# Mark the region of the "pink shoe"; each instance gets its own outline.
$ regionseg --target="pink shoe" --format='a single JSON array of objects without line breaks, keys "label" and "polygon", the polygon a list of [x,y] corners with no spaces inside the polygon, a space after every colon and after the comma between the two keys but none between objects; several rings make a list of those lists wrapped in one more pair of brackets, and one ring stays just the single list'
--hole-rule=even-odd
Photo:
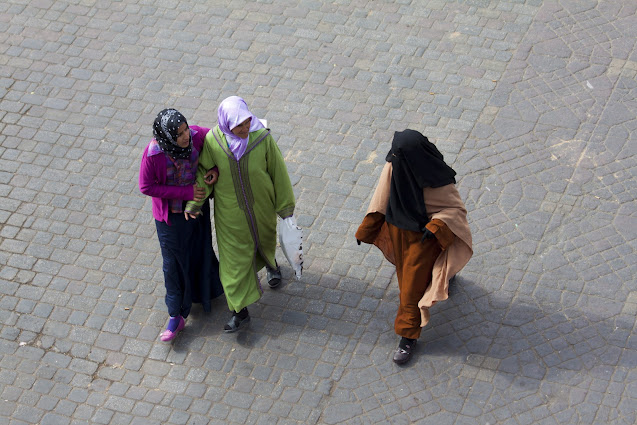
[{"label": "pink shoe", "polygon": [[185,326],[185,321],[183,317],[179,316],[179,323],[177,327],[174,332],[167,329],[163,331],[160,337],[161,341],[167,342],[173,340],[177,335]]}]

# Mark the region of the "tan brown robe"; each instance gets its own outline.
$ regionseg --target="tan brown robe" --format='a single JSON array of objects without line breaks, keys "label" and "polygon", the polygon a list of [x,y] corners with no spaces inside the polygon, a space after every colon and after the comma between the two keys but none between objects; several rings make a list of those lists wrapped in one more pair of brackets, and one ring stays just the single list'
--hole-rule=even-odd
[{"label": "tan brown robe", "polygon": [[[430,316],[429,309],[435,302],[446,300],[448,296],[449,279],[456,275],[467,263],[473,254],[471,233],[466,217],[466,210],[454,183],[437,188],[423,188],[424,203],[430,220],[426,227],[436,236],[435,240],[426,240],[422,245],[419,237],[415,239],[413,234],[421,236],[421,233],[399,229],[385,222],[384,218],[389,199],[392,166],[388,161],[383,169],[365,217],[356,234],[357,240],[376,245],[389,261],[401,270],[398,274],[401,293],[405,291],[414,294],[418,294],[419,299],[417,305],[420,311],[420,328],[424,327],[429,321]],[[398,317],[404,315],[413,316],[413,313],[403,311],[403,298],[401,303],[395,325],[397,334],[413,339],[420,335],[420,329],[412,328],[408,323],[414,323],[415,317]],[[433,255],[435,259],[424,260],[422,265],[415,271],[412,259],[409,264],[405,264],[405,257],[414,258],[414,255]],[[423,272],[433,260],[431,275],[427,274],[427,281],[423,282]],[[440,244],[438,251],[430,246],[436,241]],[[396,250],[402,247],[400,255],[396,255]],[[398,242],[398,232],[403,234]],[[407,254],[404,250],[415,251]]]}]

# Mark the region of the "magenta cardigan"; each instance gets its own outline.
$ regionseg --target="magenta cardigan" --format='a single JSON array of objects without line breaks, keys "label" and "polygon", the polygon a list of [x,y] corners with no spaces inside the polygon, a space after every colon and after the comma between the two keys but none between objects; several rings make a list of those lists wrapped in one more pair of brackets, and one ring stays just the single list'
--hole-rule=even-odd
[{"label": "magenta cardigan", "polygon": [[[159,221],[165,222],[170,225],[168,218],[169,209],[168,204],[168,199],[173,199],[192,200],[194,196],[193,185],[185,186],[174,186],[166,184],[166,156],[163,152],[159,154],[148,156],[148,150],[149,146],[147,146],[144,151],[141,162],[139,177],[139,186],[141,193],[152,197],[152,213],[154,218]],[[206,134],[211,129],[192,125],[191,127],[193,148],[198,152],[201,152]]]}]

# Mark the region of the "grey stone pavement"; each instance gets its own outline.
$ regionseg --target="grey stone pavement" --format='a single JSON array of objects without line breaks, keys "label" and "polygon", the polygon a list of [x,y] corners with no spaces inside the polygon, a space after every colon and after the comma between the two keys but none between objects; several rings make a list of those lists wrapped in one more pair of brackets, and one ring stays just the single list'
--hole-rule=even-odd
[{"label": "grey stone pavement", "polygon": [[[637,147],[637,3],[633,0],[501,0],[348,0],[180,1],[120,0],[3,0],[0,13],[0,424],[634,424],[637,420],[637,255]],[[245,332],[227,335],[220,331],[229,314],[223,298],[209,315],[196,308],[183,333],[171,344],[157,340],[166,320],[161,260],[148,198],[139,193],[137,179],[140,154],[151,137],[151,120],[163,107],[178,107],[194,125],[214,126],[218,101],[233,93],[243,96],[257,116],[267,119],[286,159],[298,199],[297,217],[305,232],[305,270],[301,281],[293,281],[290,266],[283,267],[285,283],[252,307],[253,322]],[[400,368],[389,359],[399,340],[392,331],[398,291],[393,268],[373,247],[355,245],[354,233],[364,214],[395,130],[417,128],[435,142],[458,173],[458,186],[468,208],[475,255],[453,284],[449,301],[436,305],[412,363]]]}]

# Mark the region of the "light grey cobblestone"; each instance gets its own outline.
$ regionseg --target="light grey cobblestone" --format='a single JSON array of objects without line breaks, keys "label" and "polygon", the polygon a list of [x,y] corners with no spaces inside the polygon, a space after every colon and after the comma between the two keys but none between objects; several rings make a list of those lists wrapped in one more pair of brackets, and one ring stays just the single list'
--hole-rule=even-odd
[{"label": "light grey cobblestone", "polygon": [[[271,1],[217,4],[185,0],[174,3],[43,1],[9,0],[0,4],[0,367],[0,415],[12,424],[369,424],[573,424],[635,424],[636,293],[635,140],[637,102],[635,35],[637,5],[627,0],[560,2],[517,0],[343,2]],[[183,333],[170,345],[157,339],[166,321],[161,259],[148,199],[136,188],[140,155],[152,135],[149,126],[158,110],[171,105],[181,110],[192,124],[214,126],[218,101],[234,93],[245,98],[257,116],[267,119],[285,157],[297,198],[296,216],[305,233],[303,278],[297,282],[280,252],[284,283],[276,292],[268,289],[251,310],[252,324],[241,334],[225,335],[221,329],[229,313],[223,299],[214,301],[211,314],[195,307]],[[449,300],[435,306],[411,365],[397,368],[390,359],[398,339],[392,330],[398,294],[394,269],[375,248],[357,245],[353,235],[366,210],[394,132],[410,126],[433,140],[455,170],[474,238],[474,257],[451,285]]]}]

